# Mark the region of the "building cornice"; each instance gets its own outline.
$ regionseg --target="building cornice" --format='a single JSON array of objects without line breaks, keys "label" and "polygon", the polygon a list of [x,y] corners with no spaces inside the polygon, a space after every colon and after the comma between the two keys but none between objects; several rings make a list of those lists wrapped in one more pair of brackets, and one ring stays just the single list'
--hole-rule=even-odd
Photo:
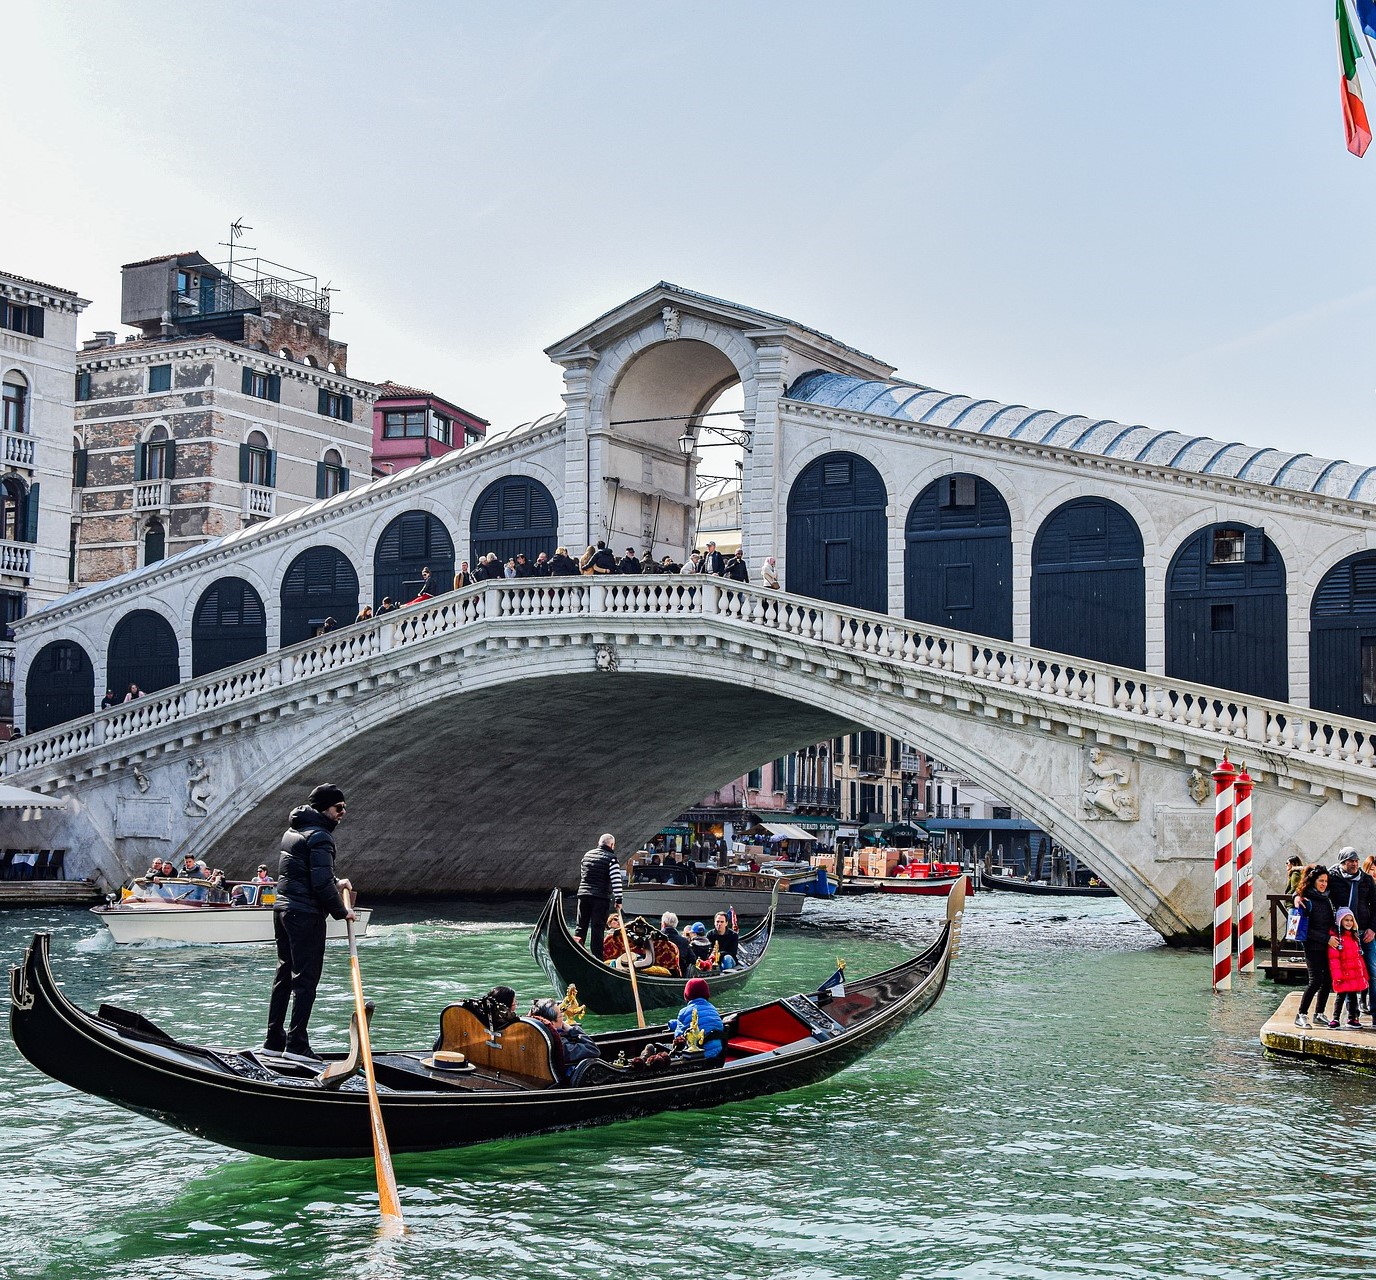
[{"label": "building cornice", "polygon": [[452,451],[434,460],[434,466],[422,464],[341,495],[316,501],[298,511],[275,517],[171,562],[81,589],[79,599],[60,599],[12,624],[17,630],[50,625],[85,611],[95,603],[141,596],[187,574],[198,574],[213,566],[237,559],[247,547],[259,548],[295,537],[304,530],[336,524],[343,515],[359,512],[384,499],[423,489],[457,472],[471,470],[494,459],[516,456],[565,433],[565,423],[561,420],[528,434],[503,437],[493,443]]},{"label": "building cornice", "polygon": [[0,275],[0,295],[10,301],[30,305],[36,305],[76,315],[90,305],[90,300],[80,298],[76,294],[19,277]]},{"label": "building cornice", "polygon": [[1051,446],[1031,441],[989,435],[907,420],[842,410],[784,398],[780,402],[783,413],[796,419],[811,419],[924,438],[980,452],[1049,461],[1065,467],[1201,491],[1233,499],[1333,515],[1337,514],[1368,522],[1376,518],[1376,505],[1304,490],[1248,482],[1230,478]]}]

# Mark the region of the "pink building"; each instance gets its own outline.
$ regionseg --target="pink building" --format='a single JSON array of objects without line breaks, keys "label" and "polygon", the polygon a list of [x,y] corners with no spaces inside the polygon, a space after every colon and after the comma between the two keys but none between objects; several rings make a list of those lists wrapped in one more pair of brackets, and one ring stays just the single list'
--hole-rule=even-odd
[{"label": "pink building", "polygon": [[379,385],[379,395],[373,409],[373,441],[372,468],[374,476],[386,476],[455,449],[479,443],[484,439],[489,423],[427,390],[386,382]]}]

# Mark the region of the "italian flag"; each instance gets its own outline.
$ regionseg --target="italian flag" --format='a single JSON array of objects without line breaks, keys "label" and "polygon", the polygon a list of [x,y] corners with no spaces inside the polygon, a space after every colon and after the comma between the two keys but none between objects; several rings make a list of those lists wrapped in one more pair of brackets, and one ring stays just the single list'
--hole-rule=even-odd
[{"label": "italian flag", "polygon": [[1338,50],[1343,76],[1342,97],[1347,149],[1358,157],[1363,155],[1371,142],[1372,136],[1357,74],[1357,61],[1361,54],[1356,44],[1347,13],[1345,0],[1337,0],[1336,9]]}]

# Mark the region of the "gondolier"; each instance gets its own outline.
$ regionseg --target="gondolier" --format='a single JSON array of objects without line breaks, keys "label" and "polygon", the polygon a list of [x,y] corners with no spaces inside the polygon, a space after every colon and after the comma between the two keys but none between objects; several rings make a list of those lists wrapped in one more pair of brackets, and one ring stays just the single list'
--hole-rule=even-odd
[{"label": "gondolier", "polygon": [[[343,791],[327,783],[312,790],[308,804],[293,809],[283,838],[277,873],[274,933],[279,961],[272,986],[265,1049],[298,1058],[315,1059],[308,1037],[308,1025],[323,967],[327,916],[342,920],[355,920],[354,914],[345,905],[340,890],[353,888],[348,880],[334,878],[336,848],[332,833],[347,811]],[[287,1020],[289,1002],[291,1007],[290,1024]]]},{"label": "gondolier", "polygon": [[603,940],[608,916],[613,905],[620,911],[624,889],[624,876],[615,855],[615,837],[610,833],[604,833],[599,840],[598,846],[584,854],[580,866],[580,877],[577,892],[577,920],[574,936],[580,945],[586,945],[591,954],[600,960],[602,956]]}]

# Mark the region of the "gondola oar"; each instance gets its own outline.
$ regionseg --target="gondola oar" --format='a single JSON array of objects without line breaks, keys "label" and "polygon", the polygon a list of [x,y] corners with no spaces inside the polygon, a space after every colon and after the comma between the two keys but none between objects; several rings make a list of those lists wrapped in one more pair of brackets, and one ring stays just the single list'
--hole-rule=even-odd
[{"label": "gondola oar", "polygon": [[638,1024],[641,1029],[647,1027],[640,998],[635,965],[635,956],[630,947],[624,920],[624,909],[618,909],[618,922],[623,944],[623,953],[627,961]]},{"label": "gondola oar", "polygon": [[[347,919],[346,924],[350,958],[351,975],[362,1061],[366,1078],[380,1209],[384,1232],[391,1234],[405,1231],[396,1183],[377,1090],[375,1073],[353,921]],[[343,890],[343,899],[346,910],[352,911],[351,890]]]}]

